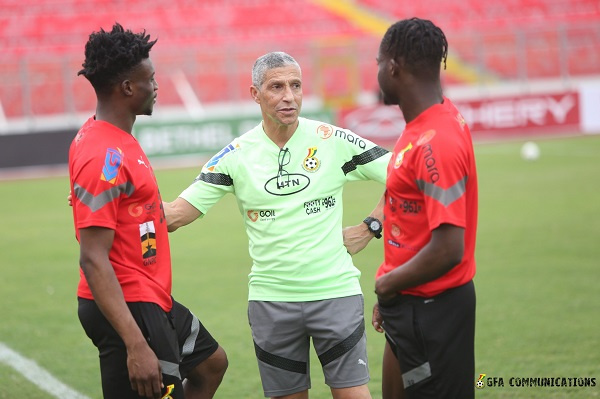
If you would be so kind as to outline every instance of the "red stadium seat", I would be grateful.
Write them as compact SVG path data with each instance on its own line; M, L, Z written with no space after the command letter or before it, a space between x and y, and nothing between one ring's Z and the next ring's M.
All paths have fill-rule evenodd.
M183 101L172 79L174 73L183 73L201 103L247 100L250 71L256 56L275 50L287 51L301 61L306 82L305 93L311 94L325 91L325 95L336 96L352 91L350 79L358 79L359 91L377 91L375 56L380 38L362 30L352 22L309 1L285 0L177 0L166 2L158 0L4 0L0 12L0 97L6 117L93 111L94 99L84 79L75 77L83 57L83 46L90 32L103 28L110 29L115 20L135 31L145 29L160 42L153 51L159 82L159 100L162 105L180 106ZM584 74L600 74L600 30L600 5L597 0L468 0L456 2L444 0L419 1L355 0L354 4L391 21L414 16L431 19L443 28L449 38L451 54L482 69L484 73L506 79L542 78ZM336 62L335 49L351 42L356 60L349 62L342 55ZM331 51L326 70L318 71L318 64ZM25 70L35 74L16 73L11 65L28 66Z

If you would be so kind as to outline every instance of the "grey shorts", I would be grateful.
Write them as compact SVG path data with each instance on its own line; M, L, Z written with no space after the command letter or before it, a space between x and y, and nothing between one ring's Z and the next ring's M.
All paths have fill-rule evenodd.
M322 367L326 384L332 388L347 388L366 384L369 380L364 314L364 300L362 295L308 302L275 302L249 301L248 314L265 397L288 395L311 388L309 358L311 337Z

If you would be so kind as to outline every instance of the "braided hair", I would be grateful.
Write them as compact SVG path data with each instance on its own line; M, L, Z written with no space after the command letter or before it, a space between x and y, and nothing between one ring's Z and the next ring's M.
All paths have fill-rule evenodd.
M110 33L101 28L99 32L93 32L85 46L85 60L82 65L83 69L79 71L77 75L83 75L89 80L97 93L107 93L110 88L124 80L129 72L143 60L149 58L149 53L156 41L149 41L150 37L145 30L140 33L134 33L130 30L125 30L119 23L115 23Z
M417 18L412 18L399 21L390 26L384 35L381 42L380 47L381 52L396 60L403 58L406 66L411 72L417 75L421 74L422 72L439 74L440 64L443 62L445 70L448 48L448 43L442 30L430 21Z

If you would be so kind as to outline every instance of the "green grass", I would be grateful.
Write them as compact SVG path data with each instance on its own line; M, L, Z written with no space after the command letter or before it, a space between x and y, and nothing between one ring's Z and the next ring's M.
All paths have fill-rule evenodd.
M476 286L478 298L476 344L476 372L504 378L505 387L488 387L477 392L477 398L581 398L600 397L600 388L520 388L508 386L509 377L595 377L600 386L600 290L600 136L539 141L542 157L533 163L519 158L520 142L477 145L480 199ZM76 296L78 247L74 237L71 210L66 204L68 181L66 177L0 183L1 210L0 254L3 282L0 291L0 341L44 367L62 382L94 399L101 397L97 353L79 325L76 313ZM220 399L261 398L262 392L246 315L247 276L250 264L242 222L233 196L227 196L203 219L171 235L174 264L174 296L196 313L229 354L230 367L216 397ZM374 208L383 188L377 184L357 182L347 186L344 203L346 224L356 224ZM366 250L355 256L355 263L364 272L361 281L365 295L367 321L374 300L373 275L382 258L382 242L374 240ZM49 397L6 365L0 362L0 398L45 398ZM196 168L157 171L163 199L172 200L197 174ZM371 376L370 388L374 398L380 398L382 336L368 328ZM311 398L329 398L317 360L313 358Z

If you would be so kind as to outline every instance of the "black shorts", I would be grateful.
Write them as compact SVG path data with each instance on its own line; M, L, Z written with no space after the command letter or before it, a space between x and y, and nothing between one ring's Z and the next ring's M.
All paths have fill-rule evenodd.
M475 309L475 289L472 281L464 285L450 289L432 298L426 298L407 295L400 295L379 305L379 309L388 341L400 363L407 398L456 398L465 399L474 398L475 382L474 357Z
M217 350L218 344L198 319L184 306L173 300L173 308L167 313L157 304L141 302L126 303L148 343L157 356L161 365L164 387L172 386L170 395L174 399L183 398L182 382L191 370L205 360ZM78 298L78 313L80 321L87 335L98 349L103 393L105 398L140 398L131 388L127 366L127 355L125 345L120 337L101 312L93 300Z

